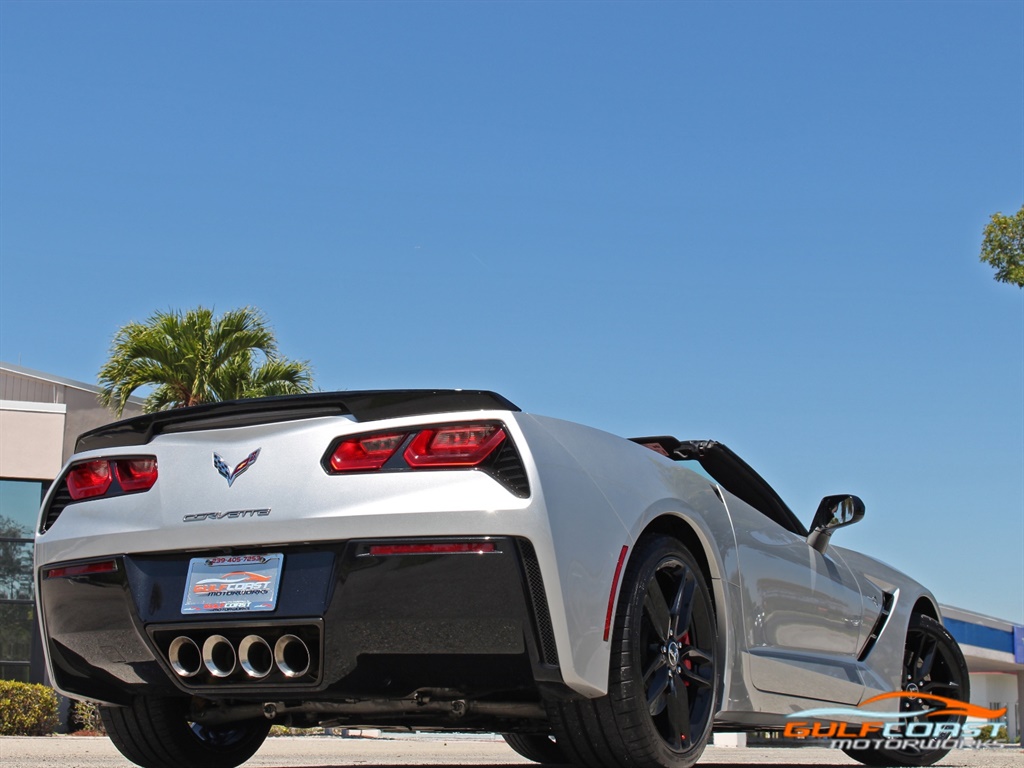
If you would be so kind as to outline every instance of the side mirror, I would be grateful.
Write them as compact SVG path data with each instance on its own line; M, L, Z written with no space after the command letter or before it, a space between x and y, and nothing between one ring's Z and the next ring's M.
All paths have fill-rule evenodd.
M807 540L808 545L823 554L826 550L830 537L836 529L859 522L865 515L865 507L863 502L858 496L843 494L827 496L822 499L813 520L810 533Z

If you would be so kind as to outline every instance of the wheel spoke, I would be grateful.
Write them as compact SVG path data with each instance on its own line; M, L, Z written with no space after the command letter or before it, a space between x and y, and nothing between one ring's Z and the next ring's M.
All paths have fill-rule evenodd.
M693 598L696 586L695 578L689 569L684 568L673 602L671 610L672 618L672 633L680 639L689 627L691 621L693 606Z
M656 716L664 709L665 703L663 699L663 695L668 687L670 682L670 674L667 667L663 667L656 671L653 681L647 691L647 700L649 712L652 716Z
M647 685L649 680L653 674L666 665L666 661L664 655L659 653L653 660L644 672L643 675L643 681L645 686Z
M695 665L706 664L712 663L712 658L709 653L703 651L693 646L688 646L681 655L681 659L688 661Z
M684 686L676 685L674 690L668 695L667 710L668 720L673 736L678 735L683 744L688 743L691 737L690 711L688 694Z
M681 676L698 687L710 687L712 683L711 679L704 677L696 672L696 670L682 667L681 672Z
M644 607L653 627L662 643L668 642L671 619L668 606L655 578L652 578L648 584L644 600Z
M931 673L937 650L937 643L933 640L926 654L921 654L921 666L916 672L916 676L918 680L923 680L928 677ZM924 643L922 643L922 648L924 647Z

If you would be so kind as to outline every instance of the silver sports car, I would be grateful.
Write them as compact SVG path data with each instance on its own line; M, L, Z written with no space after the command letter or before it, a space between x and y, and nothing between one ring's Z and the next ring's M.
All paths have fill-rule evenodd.
M876 695L897 691L905 709L926 694L967 701L969 679L960 649L941 625L937 602L927 589L887 565L830 543L835 529L860 521L865 509L857 496L825 497L807 528L754 470L721 443L659 436L628 440L570 422L528 414L493 392L415 390L329 393L220 403L139 416L85 434L41 506L35 553L38 605L51 680L67 696L99 702L109 736L127 759L147 768L231 768L253 756L273 724L502 732L511 747L532 761L590 766L688 766L696 762L713 731L781 731L795 712L861 705ZM849 744L848 753L868 764L928 765L949 751L947 745Z

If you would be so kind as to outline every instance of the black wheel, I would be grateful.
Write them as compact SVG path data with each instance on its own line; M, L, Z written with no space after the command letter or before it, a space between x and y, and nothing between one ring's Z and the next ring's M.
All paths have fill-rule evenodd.
M234 768L249 759L264 742L270 727L270 721L264 718L210 727L188 721L188 699L149 698L139 696L128 707L102 707L100 712L109 737L120 752L129 760L145 768Z
M569 762L555 741L553 736L538 734L503 733L503 738L512 749L525 758L538 763L553 765L563 765Z
M642 537L629 561L622 583L612 637L609 695L596 699L557 703L551 707L551 719L560 748L576 763L586 766L645 768L685 768L697 762L709 738L716 708L719 665L716 657L717 631L711 595L699 566L684 546L669 536Z
M963 655L955 639L939 622L929 616L917 615L912 617L908 630L904 657L903 690L922 694L922 698L902 698L901 706L902 711L922 711L935 708L936 702L925 697L929 694L968 702L970 697L969 674ZM910 743L902 749L843 750L851 757L868 766L930 766L949 753L949 749L927 749L929 739L922 739L925 749ZM964 722L963 716L946 715L932 718L913 718L907 722Z

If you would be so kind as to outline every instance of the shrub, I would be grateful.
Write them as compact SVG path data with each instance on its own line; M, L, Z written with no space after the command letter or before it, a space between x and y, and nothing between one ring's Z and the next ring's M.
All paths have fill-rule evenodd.
M322 727L301 728L276 724L271 726L269 737L292 736L320 736L324 735L324 731Z
M981 741L1007 741L1007 730L1005 725L999 725L995 727L992 724L981 726L978 738Z
M17 735L38 736L53 734L58 724L58 703L55 691L47 686L4 680L0 680L0 735Z
M76 701L73 706L72 711L72 721L75 730L104 734L106 733L104 724L100 715L99 706L93 702L81 701Z

